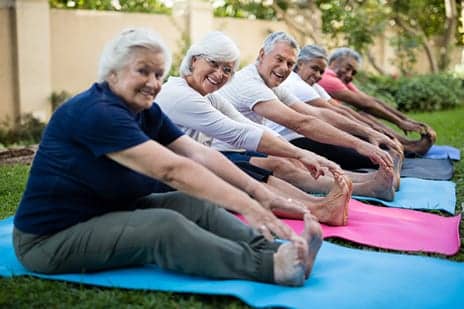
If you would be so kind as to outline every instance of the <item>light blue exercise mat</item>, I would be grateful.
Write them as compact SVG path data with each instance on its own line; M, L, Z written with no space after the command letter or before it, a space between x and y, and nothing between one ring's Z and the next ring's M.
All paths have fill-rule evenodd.
M454 147L446 145L433 145L429 150L423 157L425 158L434 159L450 159L458 161L460 160L460 150Z
M448 181L424 180L425 179L411 178L407 177L405 178L401 178L400 190L396 192L394 200L390 202L375 198L353 195L353 198L360 200L380 202L383 205L393 207L413 209L434 210L444 210L454 215L456 203L456 196L455 183Z
M302 288L293 288L242 280L212 280L205 278L188 276L159 269L155 266L150 266L101 272L88 274L73 274L46 276L28 272L18 262L13 251L11 241L12 218L0 221L0 275L5 277L27 275L48 279L115 288L137 289L189 293L224 295L234 296L255 307L320 308L464 308L464 263L458 263L436 258L376 252L346 248L326 242L324 242L313 270L313 274Z

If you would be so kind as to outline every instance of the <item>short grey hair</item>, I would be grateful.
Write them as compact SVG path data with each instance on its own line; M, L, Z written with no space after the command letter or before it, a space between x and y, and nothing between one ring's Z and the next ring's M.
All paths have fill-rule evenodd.
M285 42L299 53L299 46L296 40L290 35L284 32L273 32L266 37L263 44L262 48L265 54L267 54L271 52L276 44L280 42Z
M117 71L124 67L128 62L132 53L133 53L136 48L145 48L164 55L164 74L163 78L168 74L171 64L171 53L159 36L151 30L143 28L130 28L124 30L120 33L105 46L101 55L98 68L98 81L102 82L106 80L112 72Z
M327 51L322 47L317 45L305 45L300 51L297 60L297 65L295 66L294 71L298 71L298 63L300 62L304 62L309 61L313 59L322 59L326 61L328 61L327 55Z
M198 56L205 56L217 62L234 62L233 71L234 72L239 68L240 52L235 42L223 33L218 31L209 32L209 33L198 42L191 45L181 63L179 71L182 77L188 76L192 74L191 67L193 57Z
M358 64L361 64L362 60L362 58L360 54L354 50L350 48L346 47L342 47L334 50L331 54L328 60L329 64L330 64L334 61L340 58L349 57L353 58Z

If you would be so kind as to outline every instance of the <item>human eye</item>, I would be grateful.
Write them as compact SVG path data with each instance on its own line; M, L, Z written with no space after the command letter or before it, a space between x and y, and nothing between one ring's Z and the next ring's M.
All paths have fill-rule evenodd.
M223 72L228 75L231 75L233 70L232 68L228 66L224 66L223 68Z
M155 76L157 80L162 80L164 75L164 70L159 71L155 72Z
M209 63L212 67L217 68L220 66L218 64L215 60L209 59L208 60Z
M145 67L140 67L142 68L138 68L137 71L140 74L144 76L148 76L150 73L150 71Z

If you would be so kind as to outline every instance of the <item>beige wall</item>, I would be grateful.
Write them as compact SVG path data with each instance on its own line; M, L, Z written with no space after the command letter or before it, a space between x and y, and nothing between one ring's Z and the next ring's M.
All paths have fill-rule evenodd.
M15 110L15 102L17 101L15 97L16 88L15 87L16 83L15 66L15 49L14 47L15 43L13 40L12 18L11 13L14 11L6 6L2 7L0 5L0 121L7 119L14 119L17 114L17 110Z
M256 58L261 47L265 37L271 32L276 31L288 31L288 29L283 22L278 22L258 20L239 19L231 18L214 18L214 29L222 31L231 37L237 44L241 53L241 60L242 64L247 64L253 62Z
M149 28L159 33L165 41L169 48L175 49L180 39L180 33L176 31L172 20L169 16L137 13L126 13L79 10L58 10L52 9L50 14L51 26L51 58L53 63L51 73L52 87L53 91L65 90L71 93L76 93L86 89L96 80L98 60L103 47L107 42L123 29L131 26Z
M49 118L51 111L51 107L48 99L51 92L50 67L50 23L48 1L40 0L22 0L16 2L15 18L16 32L16 40L17 74L18 104L21 113L30 113L37 118L44 121Z

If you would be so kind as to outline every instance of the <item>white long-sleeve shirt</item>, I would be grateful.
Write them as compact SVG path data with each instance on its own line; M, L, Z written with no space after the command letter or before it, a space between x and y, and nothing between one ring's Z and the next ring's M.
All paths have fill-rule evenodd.
M230 150L243 149L256 151L264 131L269 129L259 126L247 119L242 115L229 103L216 93L211 94L207 96L203 96L195 90L189 86L185 79L178 77L170 77L163 86L155 101L174 123L178 126L188 135L198 141L208 145L212 145L219 150Z

